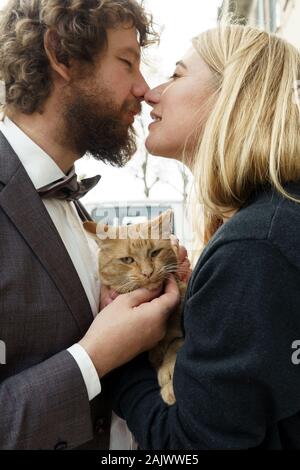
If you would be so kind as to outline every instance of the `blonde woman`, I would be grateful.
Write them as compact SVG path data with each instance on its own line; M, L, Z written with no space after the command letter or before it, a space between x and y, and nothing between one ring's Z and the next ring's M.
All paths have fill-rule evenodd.
M146 93L146 100L153 108L147 148L153 154L185 161L194 173L197 195L206 212L206 246L190 279L183 314L185 341L177 356L174 376L175 406L168 407L161 400L155 374L143 356L123 368L116 378L114 402L117 413L125 419L142 449L235 449L264 448L271 449L300 448L300 362L297 350L300 340L300 114L296 85L300 77L300 55L291 45L276 37L253 28L234 25L208 31L196 38L191 49L177 65L175 72L168 82Z

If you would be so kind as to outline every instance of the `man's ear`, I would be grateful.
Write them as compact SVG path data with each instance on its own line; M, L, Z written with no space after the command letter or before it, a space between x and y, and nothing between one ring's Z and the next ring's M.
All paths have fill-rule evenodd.
M63 58L60 52L61 46L61 40L58 34L55 30L48 29L45 34L44 39L44 48L52 69L63 79L68 82L70 81L70 70L67 58Z

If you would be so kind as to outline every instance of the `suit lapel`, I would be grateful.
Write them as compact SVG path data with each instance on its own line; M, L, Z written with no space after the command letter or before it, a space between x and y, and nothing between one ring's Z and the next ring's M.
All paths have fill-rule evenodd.
M80 332L84 334L92 321L93 316L89 302L76 270L62 241L42 201L20 161L2 134L0 132L0 181L5 185L0 193L0 205L32 250L33 254L37 257L60 292L78 325Z

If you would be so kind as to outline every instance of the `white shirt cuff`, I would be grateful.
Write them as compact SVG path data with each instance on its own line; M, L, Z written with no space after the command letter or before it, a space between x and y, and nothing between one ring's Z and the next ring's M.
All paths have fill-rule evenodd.
M87 389L88 395L90 401L94 398L101 393L101 385L99 377L95 367L89 355L82 346L78 344L75 344L66 350L73 356L79 367L81 372Z

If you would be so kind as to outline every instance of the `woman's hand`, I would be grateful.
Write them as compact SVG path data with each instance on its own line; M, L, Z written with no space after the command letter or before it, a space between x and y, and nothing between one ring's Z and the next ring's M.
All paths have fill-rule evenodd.
M177 274L181 282L185 283L189 283L188 282L192 273L190 261L189 260L187 251L185 247L181 245L179 245L179 240L173 235L171 235L171 243L177 256L179 265L178 266Z

